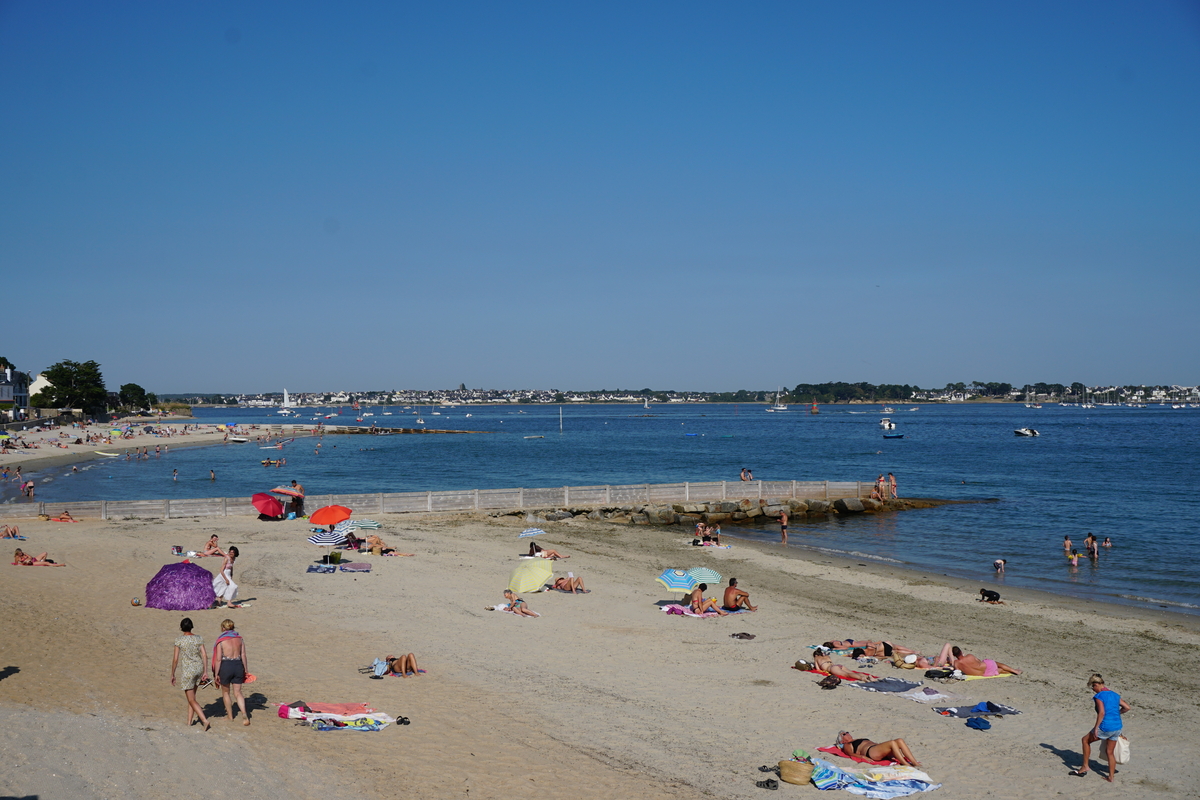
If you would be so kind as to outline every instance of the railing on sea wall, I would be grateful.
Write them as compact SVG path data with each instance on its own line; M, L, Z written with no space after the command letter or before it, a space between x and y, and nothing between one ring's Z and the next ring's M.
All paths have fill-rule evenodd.
M311 495L304 500L309 511L332 503L352 508L357 516L372 514L518 510L535 508L616 507L643 504L668 504L750 499L821 499L860 498L869 497L873 483L821 481L722 481L538 488L486 489L390 493ZM89 501L73 502L22 502L0 505L0 519L36 517L41 514L56 515L66 509L73 517L112 519L139 518L167 519L224 516L251 516L259 514L247 497L229 498Z

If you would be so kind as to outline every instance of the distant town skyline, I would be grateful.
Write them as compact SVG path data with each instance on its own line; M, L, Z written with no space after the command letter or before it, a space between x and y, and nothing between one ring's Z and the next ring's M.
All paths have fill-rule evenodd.
M6 112L0 131L0 266L17 368L33 372L65 359L99 361L111 386L134 382L160 394L317 386L671 386L681 391L838 380L942 386L962 376L1059 378L1094 384L1191 383L1200 372L1194 301L1200 294L1200 18L1197 3L766 3L438 4L407 2L110 3L13 1L0 12L0 85Z

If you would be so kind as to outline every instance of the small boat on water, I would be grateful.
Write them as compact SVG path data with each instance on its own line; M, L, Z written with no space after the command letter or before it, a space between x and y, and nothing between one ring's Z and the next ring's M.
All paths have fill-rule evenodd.
M248 438L237 436L228 437L228 441L232 443L246 443L250 440Z
M887 414L894 413L895 409L889 406L884 406L881 412Z
M543 439L546 437L539 435L535 435L533 436L525 436L522 438L527 439Z
M900 433L901 434L892 433L894 434L887 434L883 434L883 438L888 439L900 439L904 438L904 434Z
M1040 435L1036 429L1026 427L1013 430L1015 435L1025 437L1036 437Z
M880 427L886 430L894 430L896 426L888 417L884 417L880 422Z

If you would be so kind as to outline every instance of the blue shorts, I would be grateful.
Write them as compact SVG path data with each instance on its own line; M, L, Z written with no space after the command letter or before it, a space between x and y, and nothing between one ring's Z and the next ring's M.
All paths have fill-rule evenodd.
M1102 729L1097 729L1095 733L1099 740L1116 740L1122 733L1123 728L1119 728L1111 731L1106 731Z

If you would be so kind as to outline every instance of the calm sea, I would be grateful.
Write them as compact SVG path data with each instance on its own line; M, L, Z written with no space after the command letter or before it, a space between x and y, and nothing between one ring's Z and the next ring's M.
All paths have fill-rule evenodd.
M565 406L560 434L559 407L531 406L444 409L437 417L422 409L426 427L487 431L467 436L326 436L319 456L313 439L299 439L284 449L286 469L262 468L260 459L279 455L250 444L180 449L150 461L100 460L81 465L78 474L60 467L36 472L38 500L149 499L249 495L295 477L313 494L736 480L744 466L761 479L873 481L879 473L894 472L902 497L997 498L1000 502L792 524L788 544L992 582L992 560L1009 559L1004 583L1088 598L1200 613L1200 567L1188 552L1200 515L1200 410L1154 407L1089 409L991 404L899 406L890 415L904 439L883 439L880 406L823 406L815 417L801 407L789 413L767 413L762 406L707 405ZM1068 533L1083 553L1082 539L1090 531L1116 545L1073 569L1062 556L1062 537ZM282 419L254 410L196 409L198 423L278 424ZM413 410L372 408L368 424L416 427ZM724 530L730 534L778 541L777 528ZM1041 431L1038 438L1016 437L1012 430L1028 425ZM21 503L10 483L2 501ZM335 422L355 424L348 408Z

